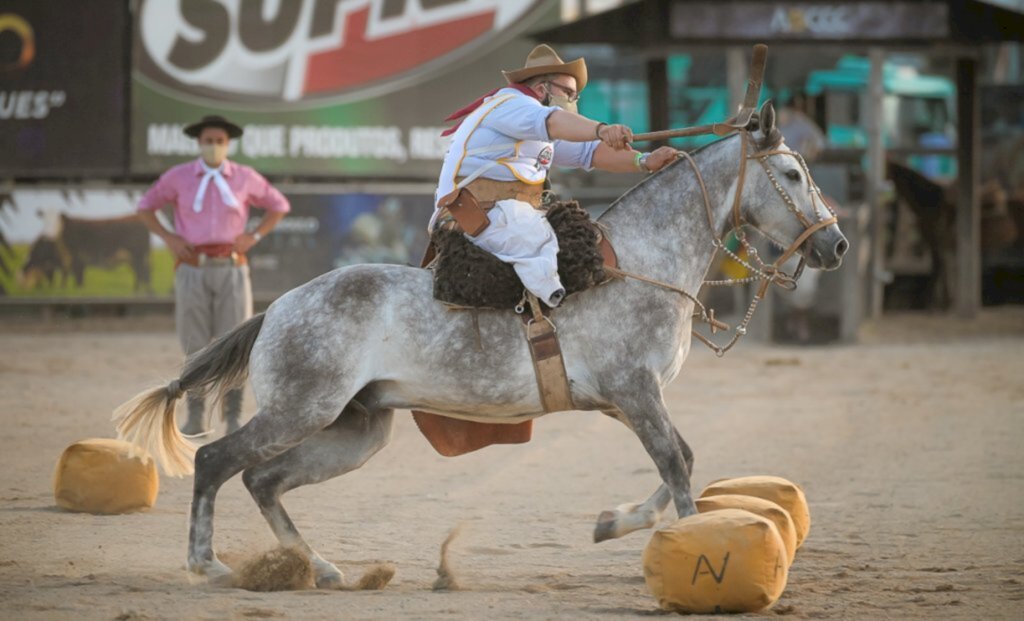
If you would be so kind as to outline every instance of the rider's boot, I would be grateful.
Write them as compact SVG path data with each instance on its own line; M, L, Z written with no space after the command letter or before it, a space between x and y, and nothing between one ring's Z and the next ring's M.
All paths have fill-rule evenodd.
M564 288L559 288L549 296L547 303L548 306L552 308L557 307L561 303L565 296L566 292Z

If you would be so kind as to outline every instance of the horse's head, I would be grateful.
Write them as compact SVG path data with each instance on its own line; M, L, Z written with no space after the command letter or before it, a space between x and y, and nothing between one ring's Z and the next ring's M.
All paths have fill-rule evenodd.
M786 146L779 131L775 126L775 112L770 102L765 102L757 114L757 130L750 133L746 154L748 158L741 209L743 218L774 242L783 247L786 256L796 251L803 255L809 267L829 270L838 268L849 244L835 221L835 215L811 177L808 168L800 155Z

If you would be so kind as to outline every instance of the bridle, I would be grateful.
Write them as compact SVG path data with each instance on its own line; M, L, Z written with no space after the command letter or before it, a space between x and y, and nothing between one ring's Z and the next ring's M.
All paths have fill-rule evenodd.
M732 207L733 231L742 246L760 267L755 268L730 252L721 238L716 235L710 201L696 163L688 153L680 152L688 161L696 174L701 185L709 225L715 240L714 245L755 273L763 274L761 289L762 294L772 282L787 290L795 289L796 283L804 268L806 259L802 256L796 270L790 275L781 270L781 266L808 241L814 233L837 222L836 214L821 196L821 191L813 181L805 161L799 153L788 149L781 149L782 140L780 135L768 148L748 156L747 151L751 139L747 130L740 130L741 140L741 161L737 179L737 188ZM747 222L743 219L740 210L743 186L746 173L746 161L756 159L761 165L767 177L789 210L804 228L803 232L789 245L773 264L765 265L747 239L743 227ZM778 180L768 163L768 158L774 155L784 155L793 157L799 165L808 184L808 190L816 221L812 222L797 207L792 197ZM754 230L780 246L777 242L755 226ZM828 217L824 216L818 204L822 205Z
M821 196L820 190L813 181L803 158L796 152L779 148L782 143L781 134L766 149L747 155L751 140L748 129L737 129L741 140L740 161L735 194L731 211L734 234L746 253L757 265L753 265L728 248L715 225L711 201L699 168L692 155L680 150L678 157L687 160L696 175L702 194L709 227L715 252L712 261L720 250L755 275L746 278L704 281L706 286L726 286L761 281L742 321L735 329L731 340L724 346L720 346L694 329L693 334L720 357L730 350L747 331L747 327L759 303L765 296L769 287L773 283L787 290L794 290L807 260L802 256L793 274L786 274L781 266L806 243L810 252L810 238L814 233L837 222L836 214ZM748 223L742 216L740 209L748 161L755 158L761 165L773 186L789 210L805 229L773 263L765 264L744 233L743 225ZM806 178L816 221L812 222L797 207L792 197L778 181L767 161L772 155L787 155L795 158ZM710 325L712 334L722 331L729 331L730 327L715 318L713 309L708 309L692 294L672 285L615 268L605 268L613 275L639 280L680 294L694 302L697 311L693 317ZM774 243L779 243L755 227L753 228ZM818 204L824 207L825 217Z

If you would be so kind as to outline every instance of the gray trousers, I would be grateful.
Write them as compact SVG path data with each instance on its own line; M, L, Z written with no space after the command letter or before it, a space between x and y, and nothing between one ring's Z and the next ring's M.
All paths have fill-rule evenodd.
M226 263L218 263L195 267L185 264L180 264L175 273L175 313L177 336L185 354L190 356L252 316L252 293L248 265L236 266ZM187 433L198 433L206 430L204 398L189 393L188 398L189 419L184 428ZM242 389L235 389L226 395L221 405L222 418L228 422L229 432L237 427L242 405Z

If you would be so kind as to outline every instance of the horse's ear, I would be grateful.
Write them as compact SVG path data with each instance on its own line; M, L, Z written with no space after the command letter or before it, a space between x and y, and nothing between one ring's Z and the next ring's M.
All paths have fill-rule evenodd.
M775 147L782 141L783 137L781 133L776 126L776 114L771 100L766 100L762 105L758 113L759 124L759 128L762 134L761 147L764 149L770 149Z
M759 109L758 115L761 133L766 137L772 135L775 128L776 114L771 100L766 100Z

